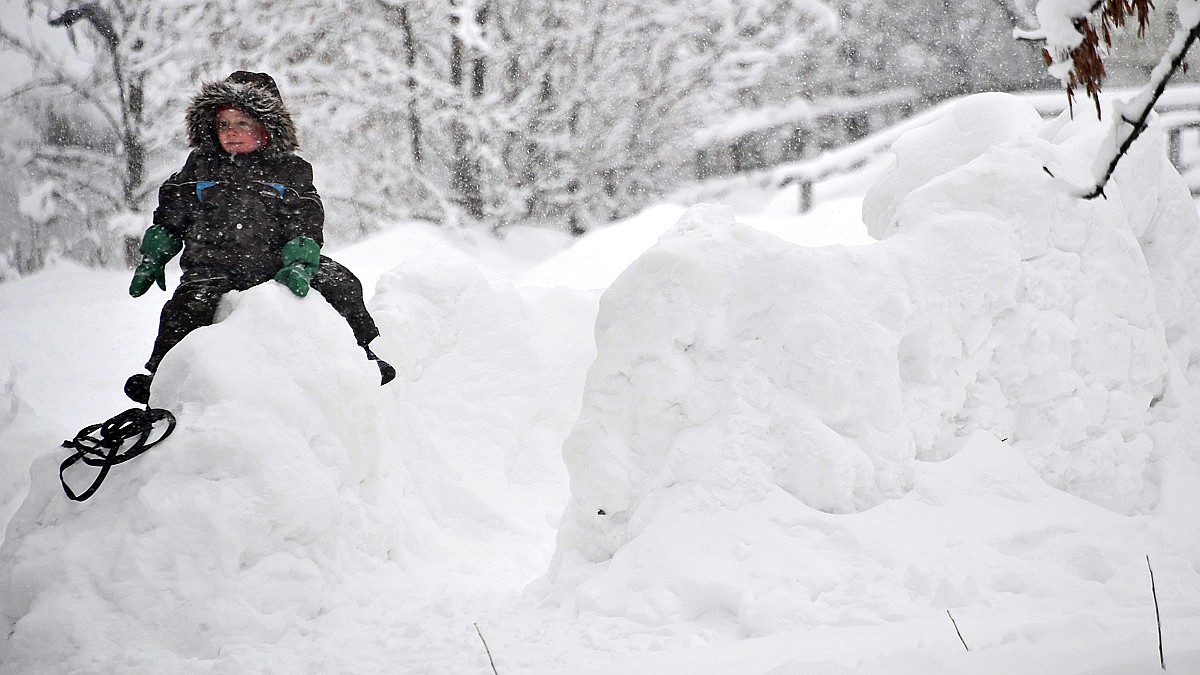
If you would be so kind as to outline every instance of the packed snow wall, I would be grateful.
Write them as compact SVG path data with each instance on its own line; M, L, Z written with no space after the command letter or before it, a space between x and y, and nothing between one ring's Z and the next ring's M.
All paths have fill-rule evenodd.
M963 490L995 491L999 509L1011 498L1046 500L1042 508L1069 511L1037 485L1093 509L1081 523L1153 510L1160 497L1159 472L1186 409L1187 374L1197 375L1197 267L1196 211L1153 130L1131 150L1103 200L1075 198L1065 180L1084 173L1102 129L1093 121L1043 123L1032 109L1014 97L997 94L968 98L942 118L896 142L896 161L863 205L869 227L882 241L865 247L801 248L738 223L725 207L697 205L617 280L603 296L596 327L597 359L589 372L581 416L563 448L572 488L547 589L568 593L577 609L615 615L618 599L638 598L637 618L652 623L726 615L749 631L789 621L837 620L870 596L874 622L899 615L915 596L929 603L935 590L894 576L906 557L937 558L900 547L885 552L855 538L851 523L825 514L885 513L890 502L954 501L926 484L932 464L971 444L970 461L1000 461L1003 470L970 472L979 483ZM913 564L911 577L949 578L998 565L1001 546L984 559ZM1006 591L1003 573L982 584L964 583L955 598ZM901 509L889 529L910 531L913 514ZM840 597L816 617L815 599Z

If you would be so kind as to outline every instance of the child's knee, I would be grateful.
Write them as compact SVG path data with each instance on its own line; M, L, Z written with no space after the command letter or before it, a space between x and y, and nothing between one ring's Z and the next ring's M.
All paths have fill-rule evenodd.
M224 294L230 290L227 284L220 284L196 282L180 285L172 299L176 303L189 314L198 314L215 313L216 308Z

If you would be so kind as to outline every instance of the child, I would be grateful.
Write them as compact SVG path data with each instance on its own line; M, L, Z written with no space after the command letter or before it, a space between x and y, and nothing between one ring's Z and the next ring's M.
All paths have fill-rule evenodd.
M146 231L140 249L144 257L135 272L128 292L138 298L156 283L165 291L164 265L181 250L182 283L163 307L157 339L146 367L150 374L135 374L126 381L125 392L134 402L147 403L152 377L165 353L194 329L211 324L221 296L232 290L244 290L272 279L287 286L296 296L305 297L311 285L347 320L368 358L378 363L383 385L395 377L395 369L372 353L368 345L379 333L365 306L360 282L348 269L319 253L323 238L323 204L312 182L312 166L293 152L299 147L296 130L273 79L268 74L237 71L221 82L205 84L189 106L186 117L189 146L193 149L181 170L162 184L152 226Z

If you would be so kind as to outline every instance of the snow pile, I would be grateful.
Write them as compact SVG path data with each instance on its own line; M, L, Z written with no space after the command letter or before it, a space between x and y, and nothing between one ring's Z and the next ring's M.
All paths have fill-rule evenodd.
M1194 565L1192 545L1176 551L1168 536L1137 529L1124 514L1150 511L1164 497L1159 476L1182 429L1194 431L1193 412L1181 413L1194 346L1167 344L1168 326L1194 335L1200 324L1178 312L1196 286L1196 215L1158 140L1136 145L1105 200L1076 200L1043 167L1062 177L1097 125L1083 121L1038 129L1033 112L1012 96L973 98L896 147L898 169L881 177L870 226L889 237L869 247L802 249L741 224L723 207L695 206L607 290L597 319L597 359L589 373L581 418L563 446L572 490L546 592L578 610L658 625L682 621L754 636L796 623L876 623L1018 591L1044 598L1121 578L1104 592L1126 602L1125 572L1140 562L1124 548L1133 542ZM1152 258L1170 269L1151 269L1137 237L1149 233L1174 244L1176 260ZM956 503L974 494L950 522L931 514L927 506ZM922 459L967 467L959 485L947 484L948 470ZM1042 522L1024 531L1016 515L1027 506ZM945 527L963 528L949 537L965 546L945 556ZM972 537L969 530L999 514L1007 520ZM1006 141L990 147L957 144L966 137Z
M868 225L899 247L928 236L943 239L947 231L982 233L989 225L1000 224L1000 239L987 245L1006 248L1012 264L1004 271L1013 287L1012 306L991 307L981 328L990 332L978 351L964 340L966 362L988 361L967 371L966 428L983 428L1023 449L1048 483L1126 513L1154 505L1156 484L1142 480L1152 470L1150 421L1173 415L1180 402L1172 399L1163 409L1152 410L1162 398L1178 394L1167 382L1200 375L1200 348L1189 337L1200 325L1200 240L1195 206L1176 171L1167 162L1162 134L1149 134L1124 159L1105 199L1085 201L1072 197L1066 183L1049 177L1080 178L1087 174L1087 149L1097 147L1106 127L1090 117L1070 123L1066 114L1031 137L1020 137L953 172L912 170L921 157L916 147L899 147L896 165L877 183L878 192L903 192L914 173L929 178L904 196L896 212L879 211ZM963 106L985 121L1018 117L1025 105L1009 96L996 94L970 98ZM925 135L931 153L954 154L964 116L952 114L932 125ZM932 142L938 136L949 141L945 148ZM951 301L964 291L952 285Z
M528 552L529 542L514 542L509 535L531 536L527 521L556 522L566 497L561 472L561 442L578 413L582 378L594 352L589 331L595 312L595 295L558 295L538 288L519 290L506 280L489 280L476 264L460 257L416 258L381 277L370 307L382 331L376 345L404 375L388 387L399 402L396 413L410 418L413 429L434 430L427 443L411 449L405 460L421 477L418 495L440 522L455 522L449 530L474 546L487 541L504 541L516 557L538 556L543 543Z
M257 669L266 645L272 645L271 666L294 673L324 662L334 671L344 662L337 627L383 592L403 592L387 580L393 557L404 558L400 542L426 537L419 524L410 526L397 501L412 484L385 456L396 451L374 365L366 361L343 320L315 294L301 301L275 283L232 296L222 307L230 313L218 324L190 335L162 361L150 404L176 412L180 423L170 440L130 463L118 466L90 502L68 502L52 478L60 456L42 457L33 466L38 479L11 521L0 555L0 632L12 634L0 647L6 672L35 672L47 662L68 671L195 669L218 664L228 672ZM87 475L67 474L75 486L86 485Z
M151 404L174 412L180 424L168 441L114 471L93 498L80 505L66 500L54 476L64 454L45 433L58 425L38 418L18 400L13 382L0 389L0 460L28 467L31 448L49 451L33 464L33 490L28 470L0 475L8 537L0 548L0 632L13 635L0 644L0 672L127 670L146 672L255 671L265 664L282 672L377 672L383 662L409 673L432 662L454 667L486 667L486 656L462 615L510 605L551 556L552 534L567 496L560 444L578 413L583 376L594 352L590 333L598 292L560 294L496 279L443 238L425 240L423 230L404 234L394 249L412 257L380 279L370 308L383 334L371 346L399 369L396 381L381 389L377 367L365 359L345 322L314 292L302 301L274 282L227 297L214 325L194 332L168 354L155 379ZM397 617L420 617L421 626L455 638L433 651L423 628L393 629ZM91 474L73 469L67 478L78 491L87 486ZM123 275L108 291L117 298L126 284Z
M18 392L16 371L14 367L0 377L0 466L7 467L0 475L0 525L5 525L24 497L30 482L29 472L23 469L29 464L25 458L28 448L51 445L57 440L46 435L44 421L37 418ZM0 527L0 545L4 540L4 528ZM0 360L0 367L7 365Z
M881 240L899 203L912 191L933 179L968 163L995 146L1035 132L1044 124L1036 109L1013 102L1011 94L989 93L968 97L947 110L937 120L903 134L890 148L894 156L891 164L863 199L862 212L870 236ZM937 148L937 152L927 152L931 148Z

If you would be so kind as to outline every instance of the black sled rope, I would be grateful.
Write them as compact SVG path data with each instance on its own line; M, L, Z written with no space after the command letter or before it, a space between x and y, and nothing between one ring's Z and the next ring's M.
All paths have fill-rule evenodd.
M95 493L113 466L126 462L143 453L169 436L177 424L173 414L166 410L148 407L144 409L132 408L116 415L105 422L84 427L72 440L64 441L61 446L76 451L60 464L60 481L66 495L74 501L84 502ZM99 472L89 488L77 495L66 482L65 475L66 470L80 461L89 466L100 468ZM149 440L156 423L166 421L166 429L153 441ZM129 439L137 439L123 451L122 447Z

